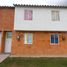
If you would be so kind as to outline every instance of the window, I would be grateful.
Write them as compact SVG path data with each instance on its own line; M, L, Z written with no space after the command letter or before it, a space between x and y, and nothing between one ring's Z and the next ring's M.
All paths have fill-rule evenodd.
M12 36L12 32L6 32L6 36L7 38L11 38Z
M59 21L60 20L59 11L54 11L56 10L52 11L51 15L52 13L52 21Z
M24 13L24 20L32 20L32 10L25 10Z
M24 36L24 43L27 44L32 44L33 40L33 36L32 33L25 33Z
M52 34L51 37L51 44L58 44L59 36L58 34Z

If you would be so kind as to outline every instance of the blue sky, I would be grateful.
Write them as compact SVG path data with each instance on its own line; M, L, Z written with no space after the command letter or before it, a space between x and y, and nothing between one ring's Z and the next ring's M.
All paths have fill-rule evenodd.
M18 4L42 4L40 5L49 4L59 4L57 5L62 4L63 5L67 4L67 0L0 0L0 5L3 5L12 6L12 5L17 3Z

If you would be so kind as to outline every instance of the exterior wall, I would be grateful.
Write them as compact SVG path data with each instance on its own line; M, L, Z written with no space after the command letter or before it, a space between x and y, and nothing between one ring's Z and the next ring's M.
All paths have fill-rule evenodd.
M24 44L24 33L27 33L25 32L21 32L23 31L19 32L13 32L12 46L12 50L11 53L12 55L16 55L29 56L33 55L34 56L39 55L37 56L44 55L67 55L67 32L30 32L33 33L33 44L32 45L26 44ZM57 33L59 34L59 43L55 45L51 44L50 41L50 35L53 34L54 34ZM19 41L15 38L19 35L21 38L21 40ZM65 41L62 40L62 36L66 37L65 38Z
M67 31L67 9L63 8L44 8L30 7L15 7L15 13L14 26L14 30L20 30L23 31L21 30L28 31ZM24 10L26 10L29 9L33 11L33 19L31 20L24 20ZM51 11L54 10L58 10L60 14L60 21L52 21L51 18L52 20L51 15Z
M0 50L1 50L1 43L2 35L1 37L2 33L1 31L0 33ZM0 51L0 52L1 52L1 51Z
M13 35L12 36L12 41L11 54L14 55L25 55L27 56L36 55L34 56L39 55L37 56L44 55L67 55L67 32L56 32L56 29L58 31L67 31L67 22L66 24L67 18L66 20L67 14L66 16L67 9L56 9L60 11L60 18L61 18L59 22L53 22L51 21L51 17L50 13L51 15L51 10L53 10L53 8L51 9L44 8L46 9L41 8L41 10L38 8L33 9L35 8L17 8L16 6L15 15L15 20L14 19L14 8L0 8L0 19L1 17L0 22L0 32L2 32L2 40L0 49L0 53L4 53L5 43L5 36L7 31L12 31ZM24 18L23 11L25 9L32 9L33 11L33 20L31 21L24 21L23 16ZM29 33L33 33L33 43L32 45L26 44L24 44L24 33L28 32L26 31L30 31L27 33L31 32ZM50 35L53 34L54 34L57 33L59 34L59 44L54 45L50 43ZM20 41L19 41L15 38L19 35L21 37ZM63 35L65 38L65 39L63 42L62 37ZM25 30L23 31L19 31L21 32L17 31L13 31L16 30ZM45 32L45 31L49 31L49 32ZM14 23L14 21L15 22L15 26ZM38 31L39 29L39 33ZM52 32L50 32L51 30ZM54 30L55 32L53 32ZM38 12L39 11L41 12ZM42 13L44 14L41 14Z
M13 31L14 25L14 7L0 7L0 32L2 32L2 36L0 49L0 53L4 53L5 43L5 38L6 32L11 31Z
M4 53L5 45L5 38L6 32L2 32L2 38L1 42L2 40L1 45L1 53Z
M3 31L1 30L6 31L12 31L14 27L13 28L14 24L14 8L7 8L9 7L5 8L7 7L3 8L5 7L0 7L0 31Z

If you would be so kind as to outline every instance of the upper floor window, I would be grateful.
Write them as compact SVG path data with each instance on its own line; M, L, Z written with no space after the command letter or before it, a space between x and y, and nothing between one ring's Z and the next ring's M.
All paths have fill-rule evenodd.
M59 40L59 35L57 34L51 34L51 39L50 37L51 43L52 44L58 44Z
M55 10L52 10L51 14L52 16L52 21L60 21L59 11Z
M32 14L33 14L32 10L25 10L24 13L24 20L32 20Z

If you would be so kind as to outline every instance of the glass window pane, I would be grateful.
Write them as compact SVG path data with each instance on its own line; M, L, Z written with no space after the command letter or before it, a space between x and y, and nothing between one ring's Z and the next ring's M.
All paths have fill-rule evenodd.
M32 37L32 33L25 33L24 38L24 43L27 44L32 44L32 39L33 41Z
M32 43L32 34L29 33L28 36L28 43Z
M58 43L58 34L55 34L55 43Z
M12 37L12 33L11 32L7 32L6 35L7 38L11 38Z
M24 20L32 20L32 10L25 10L24 16Z
M54 43L54 35L51 35L51 43Z
M59 15L59 11L53 10L52 13L52 21L59 21L60 19Z

